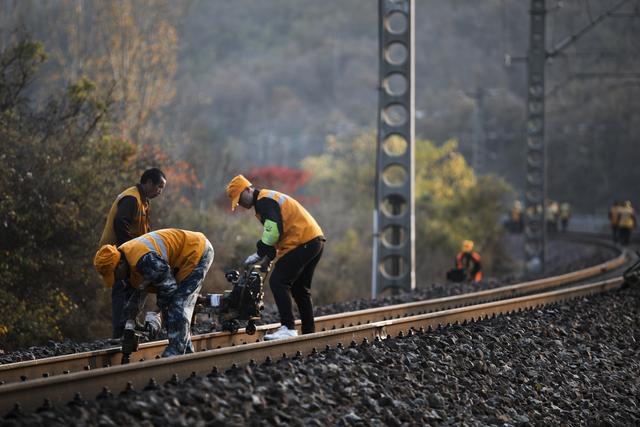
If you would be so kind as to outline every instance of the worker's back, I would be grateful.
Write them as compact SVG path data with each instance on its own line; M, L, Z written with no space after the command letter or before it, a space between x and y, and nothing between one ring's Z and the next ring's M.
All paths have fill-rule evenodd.
M623 206L618 208L617 213L617 223L618 227L627 229L631 229L635 228L635 212L633 208L629 202Z

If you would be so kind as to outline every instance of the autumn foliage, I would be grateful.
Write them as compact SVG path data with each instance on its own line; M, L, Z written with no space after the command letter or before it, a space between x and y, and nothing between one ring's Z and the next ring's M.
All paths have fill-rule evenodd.
M293 196L300 202L306 205L317 203L318 197L303 194L299 194L311 177L311 173L305 170L274 165L270 165L263 167L257 167L252 169L245 175L252 183L255 187L271 189Z
M84 76L51 98L44 109L28 100L30 86L38 76L37 71L46 58L43 45L27 39L0 53L0 255L0 349L8 350L52 339L74 338L79 339L106 335L110 321L109 291L102 286L91 264L105 220L106 213L118 192L138 181L142 171L154 165L164 169L172 189L167 205L181 209L191 206L188 202L201 185L192 167L184 161L174 161L167 151L155 146L138 144L110 133L119 127L108 120L113 98ZM153 219L161 224L163 212L159 208L153 212Z
M183 207L191 207L197 192L203 188L203 184L198 177L193 165L186 161L174 159L167 151L158 145L144 144L139 147L135 156L131 161L133 167L137 170L141 171L154 166L159 167L166 174L168 186L172 190L165 193L163 197L168 204L179 205Z

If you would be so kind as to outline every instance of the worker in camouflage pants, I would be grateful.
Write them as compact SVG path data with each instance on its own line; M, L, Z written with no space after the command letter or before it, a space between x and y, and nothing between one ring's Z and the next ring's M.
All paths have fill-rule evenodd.
M135 291L125 306L125 315L128 320L126 328L133 328L139 308L142 293L149 291L157 293L157 304L166 314L165 323L168 335L169 344L161 356L165 357L194 352L190 334L190 324L197 297L205 277L213 261L214 253L213 247L203 234L177 229L168 229L151 232L132 240L116 248L112 245L105 245L98 252L93 264L106 281L128 279Z

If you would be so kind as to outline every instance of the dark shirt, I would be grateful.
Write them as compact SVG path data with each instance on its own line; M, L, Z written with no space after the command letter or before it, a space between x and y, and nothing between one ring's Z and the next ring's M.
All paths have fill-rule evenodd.
M474 252L461 252L456 259L456 267L461 268L468 271L470 266L472 266L470 277L474 277L477 272L481 271L482 268L480 258L478 254Z
M119 246L128 241L139 236L131 234L131 225L138 211L138 206L136 198L132 196L125 196L118 202L118 206L114 221L114 228L117 240L117 245ZM143 203L149 203L145 197L141 185L137 184L136 186L142 199Z
M253 195L254 208L257 215L262 224L268 219L276 223L278 227L279 235L283 236L283 223L280 206L277 201L269 197L258 198L260 190L256 189ZM268 256L271 260L275 258L277 252L275 247L266 244L259 239L257 243L257 252L260 257Z

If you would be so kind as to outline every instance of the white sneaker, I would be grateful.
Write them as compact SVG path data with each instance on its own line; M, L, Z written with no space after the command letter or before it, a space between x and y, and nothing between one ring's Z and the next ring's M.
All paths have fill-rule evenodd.
M293 329L289 329L283 325L278 329L274 332L265 335L263 340L275 340L288 338L297 336L298 334L297 330Z

